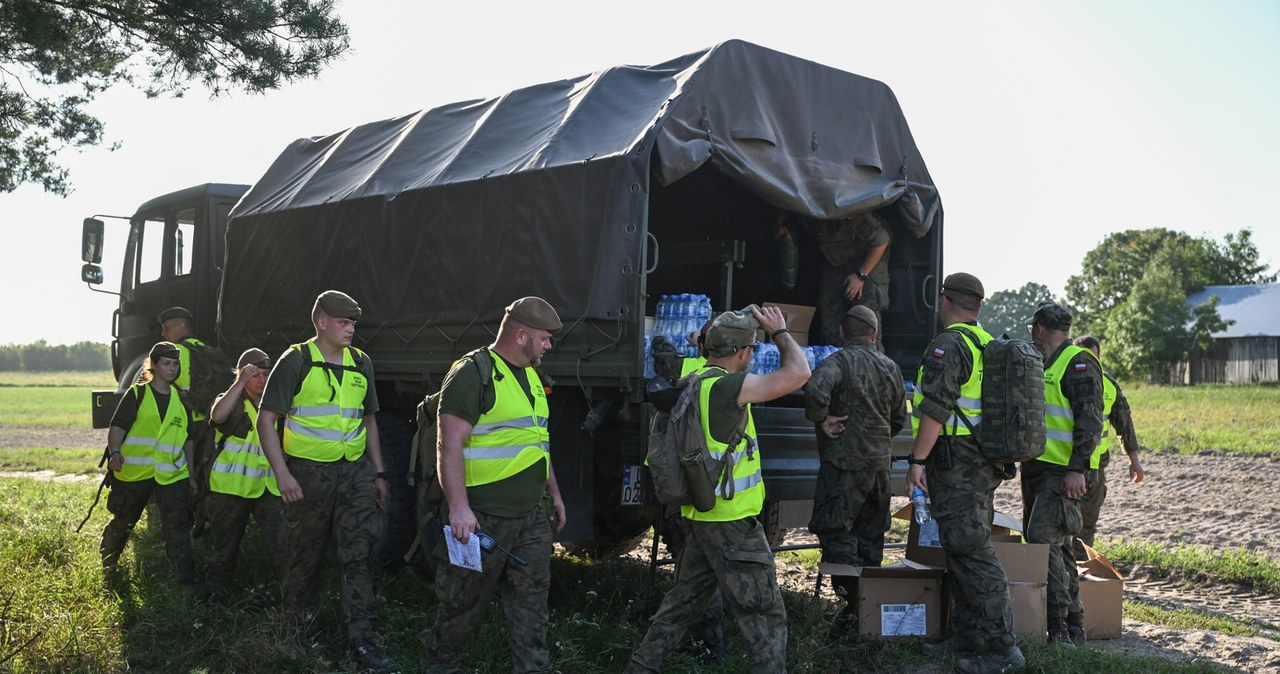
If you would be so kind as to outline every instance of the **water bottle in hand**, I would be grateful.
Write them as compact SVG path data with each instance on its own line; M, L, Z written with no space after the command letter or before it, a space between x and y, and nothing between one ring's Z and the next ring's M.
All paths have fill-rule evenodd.
M928 498L926 492L918 486L913 489L911 500L913 507L913 519L918 524L924 524L932 519L928 504Z

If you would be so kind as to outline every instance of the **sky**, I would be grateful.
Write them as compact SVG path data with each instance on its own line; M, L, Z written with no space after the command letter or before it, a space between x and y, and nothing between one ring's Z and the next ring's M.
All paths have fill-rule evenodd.
M967 271L981 276L989 293L1037 282L1062 297L1068 277L1079 273L1083 256L1115 231L1161 227L1220 240L1228 233L1250 227L1262 259L1274 271L1280 260L1280 216L1268 204L1280 178L1280 2L1249 1L897 2L664 2L427 3L420 0L338 0L338 13L349 26L352 50L316 78L261 95L234 93L214 99L196 84L180 99L150 99L125 86L102 93L89 110L105 121L107 138L121 147L65 151L59 160L70 169L75 192L63 199L30 185L0 196L6 242L0 248L0 282L9 310L0 325L0 343L108 341L116 296L91 290L80 281L80 222L95 213L127 216L149 198L205 182L252 184L289 142L458 101L494 97L524 86L574 77L622 64L651 65L731 39L740 39L885 82L895 92L945 206L944 273ZM108 219L104 289L118 287L126 226Z

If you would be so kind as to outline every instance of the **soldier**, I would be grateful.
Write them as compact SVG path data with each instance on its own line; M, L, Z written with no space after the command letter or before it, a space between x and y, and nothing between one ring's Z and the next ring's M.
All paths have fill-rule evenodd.
M787 632L785 607L776 580L774 559L758 516L764 503L764 487L750 404L772 400L800 388L810 375L803 352L785 328L785 317L777 307L758 308L752 305L749 312L725 312L716 318L706 336L707 365L698 371L724 373L704 380L700 388L700 420L711 455L723 454L728 448L724 440L744 411L747 415L745 438L734 450L733 482L736 492L730 500L718 489L712 510L700 512L690 505L681 507L687 526L687 541L679 557L675 586L665 595L645 635L630 660L626 672L656 672L690 625L700 617L717 589L733 611L749 653L751 672L784 673ZM761 327L779 346L781 365L777 371L763 375L746 374L757 344L756 333Z
M211 527L213 546L206 577L216 602L226 604L230 599L229 587L234 577L241 541L250 516L257 523L274 558L278 577L283 577L285 570L284 538L280 496L275 477L261 447L256 426L259 407L271 365L269 356L260 349L252 348L243 352L237 363L235 383L213 403L209 418L215 429L215 443L218 453L211 467L207 503L212 514Z
M874 213L868 212L833 221L812 221L825 263L820 281L819 300L821 343L825 345L838 345L843 343L839 335L839 328L847 310L853 306L866 306L873 311L879 325L880 313L889 307L888 247L891 239L889 231L883 220Z
M884 534L890 526L890 487L891 440L905 424L905 396L901 368L875 348L879 324L873 311L862 305L849 309L840 329L846 347L820 363L805 386L807 418L816 424L820 463L809 530L820 538L823 561L858 566L880 566L883 558ZM833 584L849 603L841 615L856 616L857 578L833 577Z
M162 339L175 344L179 351L181 372L175 384L183 403L190 411L192 423L189 430L193 451L190 469L194 487L194 532L197 537L204 534L210 519L204 500L213 454L214 444L212 430L207 418L207 410L213 397L220 388L210 391L200 391L194 397L192 391L193 381L205 381L209 379L203 369L211 367L207 359L192 357L193 351L199 350L206 354L212 348L196 337L192 327L193 316L189 310L178 305L162 311L157 317Z
M1083 524L1078 502L1087 492L1087 474L1103 428L1103 389L1100 363L1090 352L1071 343L1067 335L1073 318L1070 311L1054 302L1044 301L1039 304L1031 320L1031 340L1045 355L1045 397L1046 445L1044 453L1034 461L1022 462L1021 481L1024 529L1029 542L1050 544L1047 595L1048 636L1052 642L1068 646L1084 640L1083 609L1079 597L1079 581L1071 542Z
M311 314L316 337L286 350L271 372L263 394L257 422L258 437L276 478L282 501L288 569L281 584L291 639L301 646L320 589L322 564L332 539L341 568L342 594L352 654L361 667L381 672L395 671L397 665L373 644L374 592L369 558L383 526L380 505L387 500L387 480L375 415L379 408L371 359L351 344L361 309L353 298L333 289L318 295ZM283 418L282 441L276 423Z
M507 617L514 672L552 672L546 638L553 528L558 533L566 523L566 512L551 463L547 393L535 368L552 345L551 336L563 326L555 310L541 297L524 297L507 306L497 337L488 350L492 361L494 402L484 410L480 370L470 357L455 361L443 384L438 421L438 471L445 499L442 519L448 520L452 536L466 544L473 533L484 532L528 565L517 565L506 555L485 556L481 573L444 563L438 565L436 575L438 606L435 624L422 634L427 672L458 672L467 640L484 619L495 593L501 597ZM549 495L553 512L544 511L544 495Z
M114 578L118 559L134 526L154 492L160 516L166 555L182 586L193 587L197 583L192 558L191 523L191 487L188 468L191 446L188 434L190 415L177 396L172 395L180 370L178 347L169 342L158 342L150 351L144 369L143 382L132 386L122 398L112 418L108 434L108 468L112 472L107 507L113 517L104 530L100 545L103 567L109 581Z
M1129 403L1117 381L1103 370L1104 402L1104 414L1122 444L1129 461L1128 475L1134 484L1140 483L1146 476L1139 457L1140 447L1132 420ZM1085 496L1080 502L1083 524L1080 532L1073 542L1073 551L1077 560L1082 561L1088 560L1082 543L1092 546L1094 542L1100 510L1107 494L1105 471L1110 459L1110 448L1114 440L1105 431L1091 462L1096 476L1091 482ZM1100 342L1096 337L1085 335L1076 338L1073 343L1092 352L1100 360Z
M937 313L944 328L927 346L917 377L912 420L914 440L906 483L907 494L917 486L928 492L945 554L951 592L951 633L943 641L921 647L926 656L937 657L954 654L975 654L957 661L957 671L967 674L1001 671L1024 666L1025 661L1012 633L1012 611L1007 578L990 542L990 528L994 515L994 492L1004 478L1004 471L988 461L982 454L970 430L952 412L958 408L972 419L981 416L982 351L957 330L964 329L978 336L984 346L992 338L977 322L985 292L979 279L967 273L953 273L943 280ZM986 645L986 653L976 656L977 649Z

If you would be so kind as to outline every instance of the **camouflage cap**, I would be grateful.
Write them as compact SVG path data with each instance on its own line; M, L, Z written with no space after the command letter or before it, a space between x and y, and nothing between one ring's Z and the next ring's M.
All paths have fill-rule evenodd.
M271 365L269 355L262 350L257 348L249 348L242 353L235 368L240 369L247 365L252 364L262 369L270 369Z
M985 298L985 292L981 281L970 273L958 272L949 275L945 278L942 284L942 289L975 296L980 299Z
M179 349L174 343L166 341L162 341L154 344L148 355L149 360L154 363L161 358L168 358L179 359L180 355Z
M862 329L845 336L862 335L868 335L877 330L878 330L878 321L874 312L866 306L862 305L856 305L848 310L845 315L863 324ZM848 329L845 333L849 333Z
M534 296L528 296L516 300L505 308L505 314L515 320L530 327L551 332L558 332L562 327L562 323L555 309L544 299Z
M761 326L748 309L738 312L724 312L714 319L707 333L704 346L708 354L714 357L723 357L731 355L742 348L755 344L757 331Z
M185 308L180 306L175 306L162 311L157 317L157 321L162 324L167 320L175 318L184 318L188 320L193 320L193 314Z
M326 290L318 295L314 306L327 315L336 318L343 318L358 321L362 314L362 309L352 297L338 290Z
M1064 307L1052 301L1042 301L1038 305L1030 321L1032 325L1038 324L1050 329L1065 331L1070 328L1072 321L1072 313Z

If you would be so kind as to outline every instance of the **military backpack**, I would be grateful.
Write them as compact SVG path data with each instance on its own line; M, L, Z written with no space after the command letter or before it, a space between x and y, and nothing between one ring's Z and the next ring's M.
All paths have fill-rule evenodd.
M974 332L962 328L952 328L967 338L982 354L982 418L975 424L956 406L953 411L973 434L984 457L997 466L1036 459L1044 453L1046 440L1043 357L1030 342L1005 335L983 344Z
M179 341L189 354L190 386L182 397L190 410L195 413L208 415L217 396L228 390L235 379L233 364L223 351L192 338L188 338Z
M701 387L707 379L723 376L721 371L689 374L673 383L656 376L649 386L651 397L655 389L675 387L675 402L668 408L655 404L656 411L651 422L646 457L656 500L663 505L692 505L702 513L714 508L717 486L726 501L734 497L733 475L734 467L733 450L743 441L752 442L744 436L748 415L744 408L733 426L723 455L713 456L708 446L701 419L699 399ZM747 450L749 455L756 450L753 444Z

